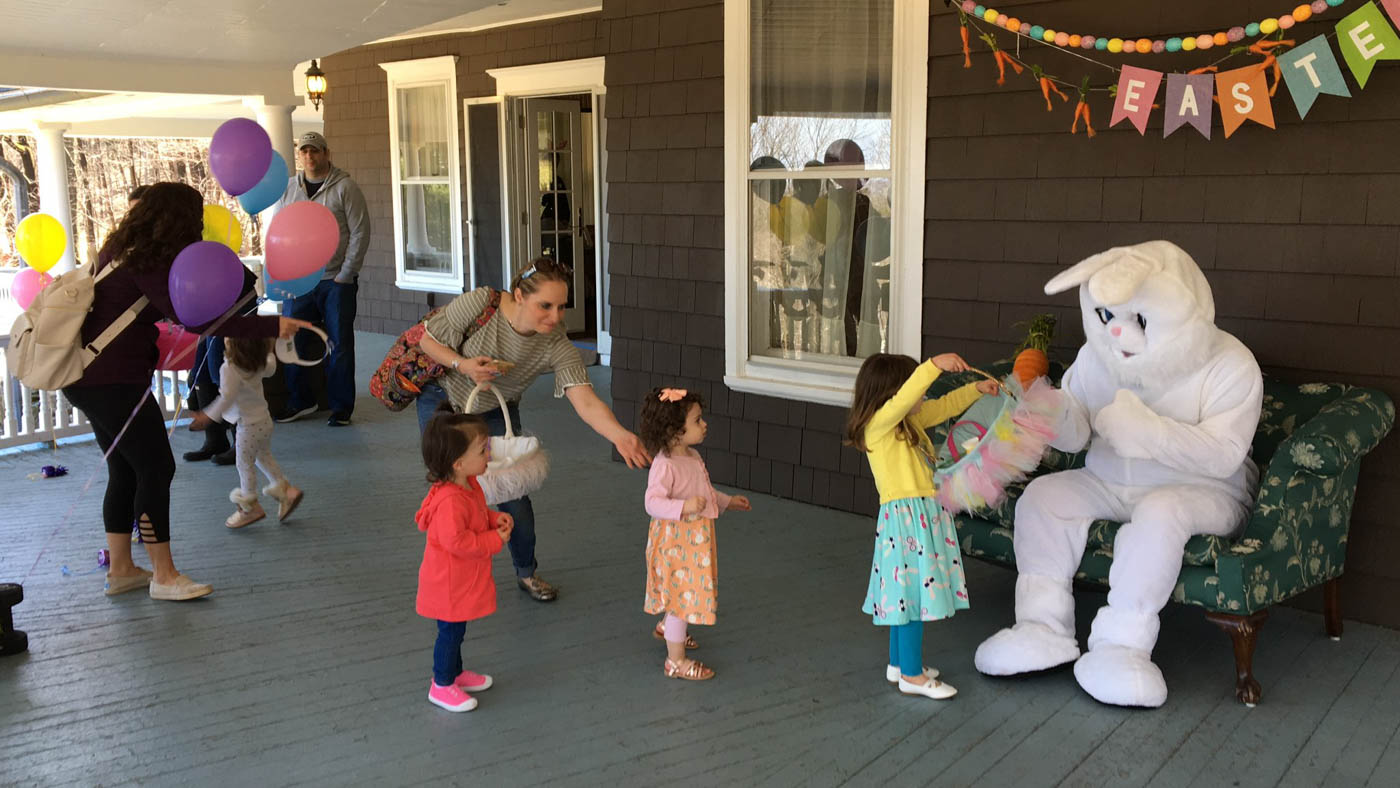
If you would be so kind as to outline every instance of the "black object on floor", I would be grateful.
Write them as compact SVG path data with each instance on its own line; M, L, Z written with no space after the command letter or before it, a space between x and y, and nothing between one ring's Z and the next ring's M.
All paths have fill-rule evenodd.
M23 601L23 589L21 585L10 583L0 583L0 656L5 656L22 653L27 650L28 642L26 633L14 629L11 608Z

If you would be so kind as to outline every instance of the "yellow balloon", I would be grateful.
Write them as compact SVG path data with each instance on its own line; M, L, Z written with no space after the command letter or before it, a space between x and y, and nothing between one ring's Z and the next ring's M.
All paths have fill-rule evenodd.
M32 268L42 273L49 269L62 258L68 243L67 234L60 222L47 214L36 213L28 216L19 223L15 238L16 249L24 261Z
M203 220L204 224L202 236L204 240L217 242L229 247L237 254L241 252L242 240L241 226L238 220L230 210L220 205L206 204L203 210Z

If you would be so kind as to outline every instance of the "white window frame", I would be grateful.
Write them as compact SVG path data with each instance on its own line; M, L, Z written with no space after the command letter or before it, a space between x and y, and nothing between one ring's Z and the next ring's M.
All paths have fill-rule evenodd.
M456 79L456 55L378 64L388 75L388 94L391 182L396 273L395 283L400 289L455 294L465 290L465 269L463 264L461 203L462 181L460 154L461 147ZM449 186L452 271L447 274L405 270L402 192L403 180L400 169L399 142L396 91L400 89L427 86L439 86L445 83L448 94L446 103L447 121L453 137L449 149ZM436 183L437 179L421 181ZM415 179L406 183L419 182Z
M857 366L826 361L755 357L749 352L749 163L750 5L749 0L726 0L725 7L725 311L725 385L738 391L849 407ZM929 0L896 0L893 25L891 133L891 259L889 352L921 357L926 124L928 71ZM822 177L841 177L847 168L826 167L821 170Z

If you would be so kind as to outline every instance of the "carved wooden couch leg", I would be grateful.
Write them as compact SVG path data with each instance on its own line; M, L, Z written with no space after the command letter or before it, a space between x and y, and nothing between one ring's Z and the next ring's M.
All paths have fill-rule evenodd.
M1340 578L1333 578L1325 583L1323 587L1324 603L1324 615L1325 627L1327 635L1334 640L1340 640L1343 630L1343 622L1341 608L1341 599Z
M1252 673L1253 658L1259 629L1268 616L1268 610L1264 609L1247 616L1210 612L1206 612L1206 618L1226 632L1231 638L1233 646L1237 673L1236 696L1243 703L1251 707L1258 703L1261 696L1261 686Z

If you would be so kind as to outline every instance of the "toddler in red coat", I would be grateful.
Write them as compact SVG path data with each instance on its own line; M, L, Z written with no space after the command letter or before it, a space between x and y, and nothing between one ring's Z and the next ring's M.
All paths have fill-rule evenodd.
M475 477L485 471L488 459L489 431L486 422L478 416L455 413L444 403L423 433L422 454L432 486L415 517L419 530L427 532L424 556L420 569L416 608L418 614L437 620L438 634L434 649L433 676L428 697L431 703L452 712L471 711L478 703L469 693L491 687L492 677L463 669L461 650L467 622L485 617L496 610L496 590L491 574L492 556L502 550L514 524L509 514L488 510L483 492Z

